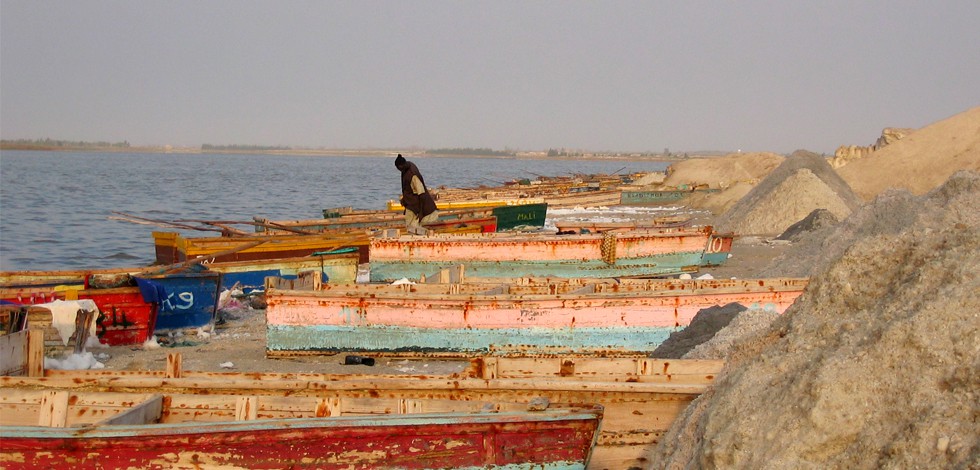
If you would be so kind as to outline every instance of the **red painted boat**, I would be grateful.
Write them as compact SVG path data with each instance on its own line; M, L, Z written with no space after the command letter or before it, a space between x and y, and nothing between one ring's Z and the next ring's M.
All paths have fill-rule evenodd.
M583 469L587 466L602 417L602 406L522 405L439 400L362 399L346 400L339 398L106 393L16 389L0 388L0 466L6 469L63 468L271 468L365 469L382 468L421 469L465 468L478 469Z
M111 346L141 344L151 337L156 325L157 309L154 304L145 301L138 287L99 288L93 289L60 289L57 285L47 287L0 287L0 300L5 300L24 305L34 305L59 300L74 300L91 299L97 304L100 313L96 320L96 333L101 343Z

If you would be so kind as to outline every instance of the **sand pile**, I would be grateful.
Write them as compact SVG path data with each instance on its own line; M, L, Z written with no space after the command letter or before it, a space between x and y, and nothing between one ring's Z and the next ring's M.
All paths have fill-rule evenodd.
M888 188L904 188L917 195L924 194L940 184L956 171L964 169L980 171L980 106L920 129L878 150L863 158L852 161L837 170L843 179L853 188L854 192L865 200L870 200Z
M805 218L816 209L825 209L839 219L843 219L860 206L861 201L831 167L824 158L811 152L796 151L721 216L716 219L714 225L721 231L732 231L739 235L779 235L789 227Z
M820 274L813 277L804 295L769 328L737 344L718 383L689 406L651 456L652 468L976 468L980 463L980 436L977 425L980 409L980 251L980 174L962 171L925 197L894 196L879 198L836 228L835 239L846 246ZM885 222L886 208L899 210L906 223Z
M667 176L663 184L670 187L693 187L704 185L716 189L723 189L728 188L738 182L746 182L754 185L781 164L785 157L772 153L737 153L727 155L723 157L699 158L671 164L667 171Z

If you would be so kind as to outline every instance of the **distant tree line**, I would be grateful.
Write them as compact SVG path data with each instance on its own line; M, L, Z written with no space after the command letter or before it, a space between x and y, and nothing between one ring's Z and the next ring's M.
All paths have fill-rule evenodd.
M220 145L204 144L200 147L202 151L247 151L251 152L262 151L282 151L291 150L291 147L285 146L271 146L249 145Z
M498 151L487 148L443 148L439 149L434 149L426 150L426 154L443 155L465 155L488 156L516 156L515 152L507 150Z
M0 141L0 145L7 147L11 146L32 147L59 148L129 148L130 144L126 141L120 142L114 142L98 141L94 142L80 141L59 140L47 138L42 139L17 139L9 140L5 139Z

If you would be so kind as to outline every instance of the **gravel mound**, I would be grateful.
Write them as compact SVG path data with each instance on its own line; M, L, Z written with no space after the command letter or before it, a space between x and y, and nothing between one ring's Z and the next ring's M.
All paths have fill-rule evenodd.
M738 342L716 385L697 399L679 417L651 457L652 468L784 468L789 469L980 468L980 435L977 424L980 411L980 274L980 176L974 172L959 172L927 195L916 197L903 190L882 196L833 229L824 246L832 251L814 255L829 259L812 279L804 295L767 329Z
M733 349L736 342L745 340L750 336L768 328L779 315L776 311L770 309L752 308L738 313L728 325L718 331L708 340L697 345L684 355L682 359L707 359L722 360L727 358Z
M675 359L680 358L697 346L711 339L720 330L724 328L741 312L748 308L738 303L730 303L724 306L715 306L699 310L689 325L683 329L673 333L659 346L653 352L650 357Z
M801 221L794 224L775 239L780 240L799 241L807 234L826 227L831 227L840 222L829 210L823 209L816 209Z

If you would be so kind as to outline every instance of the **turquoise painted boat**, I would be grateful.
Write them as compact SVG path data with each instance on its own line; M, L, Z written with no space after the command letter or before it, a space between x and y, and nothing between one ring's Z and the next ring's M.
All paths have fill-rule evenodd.
M302 257L210 263L203 265L210 271L221 273L221 288L230 290L236 286L246 293L264 289L265 277L277 277L287 279L296 279L299 273L316 271L320 273L323 282L340 283L355 283L359 258L358 249L350 248L327 252L315 253L309 256Z
M621 197L621 205L635 206L642 205L663 205L676 203L695 193L709 193L718 192L718 189L680 189L676 190L634 190L636 191L623 190Z
M460 264L465 265L467 272L476 277L498 278L537 277L661 277L696 271L701 264L709 237L713 233L711 227L700 227L633 231L618 233L562 235L548 234L515 234L495 233L449 236L441 235L429 236L373 237L370 243L370 281L375 282L389 282L403 278L412 279Z
M807 284L807 279L686 280L612 279L546 279L524 278L511 282L473 281L447 284L367 284L323 285L313 290L290 290L271 285L266 295L267 356L297 353L333 354L341 352L390 355L464 357L490 354L503 356L574 355L649 355L673 332L683 329L703 308L734 303L782 312L796 300Z

